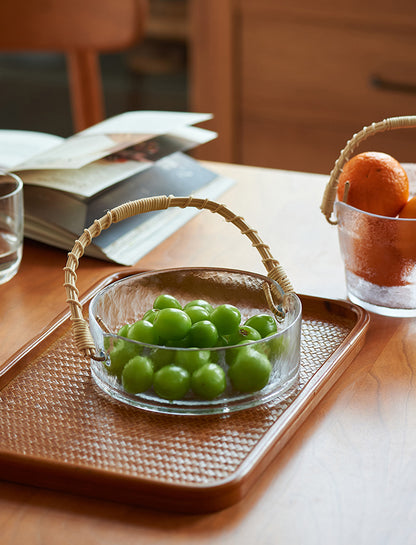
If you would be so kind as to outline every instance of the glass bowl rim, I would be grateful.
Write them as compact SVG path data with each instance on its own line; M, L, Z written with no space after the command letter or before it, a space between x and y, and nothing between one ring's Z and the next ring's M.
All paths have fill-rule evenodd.
M390 221L398 221L402 223L406 223L407 222L412 223L416 221L416 218L400 218L396 216L393 217L389 216L384 216L365 211L352 206L344 202L336 200L334 205L336 212L338 208L356 212L364 216L371 217L381 220ZM337 215L337 219L339 219L338 214Z
M89 308L89 320L93 320L95 326L101 330L104 336L116 339L121 339L148 348L159 348L167 350L188 351L197 351L203 349L195 347L171 347L149 344L120 336L118 334L106 331L97 320L95 315L91 311L95 303L102 295L121 284L134 278L149 276L160 273L164 274L169 273L194 271L223 272L231 272L241 274L247 274L275 285L279 290L283 297L289 297L296 301L297 305L297 311L291 322L277 332L267 338L268 340L276 338L282 335L295 324L294 323L302 317L302 303L298 295L294 292L290 292L284 293L279 284L274 280L260 273L236 269L213 267L179 267L175 268L155 269L132 274L119 279L105 287L95 294L90 303ZM202 350L214 351L227 350L243 344L231 345L224 347L211 347L205 348ZM264 338L257 340L251 340L244 343L244 346L250 345L251 346L265 342Z

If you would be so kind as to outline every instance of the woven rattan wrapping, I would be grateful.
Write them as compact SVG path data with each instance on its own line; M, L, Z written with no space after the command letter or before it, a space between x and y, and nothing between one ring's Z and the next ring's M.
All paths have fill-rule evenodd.
M65 280L64 284L67 295L67 301L71 310L76 346L83 355L100 358L95 352L95 345L90 333L88 325L83 316L83 310L78 298L78 289L76 285L77 276L76 271L79 265L79 260L83 255L86 247L105 229L109 228L112 224L142 213L174 207L186 208L193 207L202 210L207 210L220 216L226 221L236 226L250 241L252 245L258 251L269 277L276 282L285 293L292 292L293 288L289 279L280 263L272 256L269 246L262 241L256 230L250 227L241 216L237 215L225 206L209 200L195 197L178 197L161 195L140 199L123 204L109 211L102 217L94 222L75 242L72 250L68 255L67 263L65 269ZM282 296L280 290L272 288L269 299L273 306L281 302Z
M309 382L322 368L334 352L341 346L356 325L356 315L346 312L334 313L334 307L303 303L304 309L302 336L300 388L283 404L271 403L227 416L202 416L194 417L163 415L145 412L114 401L99 390L91 379L89 361L79 355L71 334L69 319L61 325L56 340L47 342L37 355L0 393L0 463L16 455L24 465L25 458L54 464L58 467L97 469L125 478L145 479L152 483L165 483L179 487L192 485L215 486L225 480L232 480L237 471L299 396L300 392L307 391ZM25 483L25 477L21 476L17 478ZM65 489L65 482L58 487Z

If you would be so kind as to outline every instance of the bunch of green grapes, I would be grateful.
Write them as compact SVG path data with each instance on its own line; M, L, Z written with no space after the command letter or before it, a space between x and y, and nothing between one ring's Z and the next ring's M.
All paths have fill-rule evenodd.
M152 307L136 323L123 325L118 332L119 339L114 342L109 350L109 361L104 364L107 372L116 377L126 392L136 394L152 389L159 397L169 400L179 400L190 392L198 399L212 400L223 394L227 386L227 373L232 388L239 393L249 393L258 391L265 387L269 380L272 368L270 360L270 343L258 343L252 346L247 345L247 341L258 341L276 333L278 329L275 319L269 314L256 314L242 323L240 310L233 305L223 304L213 308L207 301L199 299L189 302L182 307L177 299L167 294L161 294L155 300ZM225 365L221 366L217 357L222 351L225 355ZM277 337L278 344L273 350L281 351L281 339ZM231 347L224 351L211 349ZM143 344L131 343L129 339Z

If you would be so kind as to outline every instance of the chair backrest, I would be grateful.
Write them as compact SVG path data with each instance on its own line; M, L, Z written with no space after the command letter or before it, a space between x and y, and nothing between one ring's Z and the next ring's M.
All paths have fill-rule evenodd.
M0 5L0 50L10 52L52 51L65 53L68 61L68 71L74 130L77 132L102 120L104 116L104 106L101 75L99 65L99 53L122 51L139 42L143 38L148 12L148 0L1 0Z

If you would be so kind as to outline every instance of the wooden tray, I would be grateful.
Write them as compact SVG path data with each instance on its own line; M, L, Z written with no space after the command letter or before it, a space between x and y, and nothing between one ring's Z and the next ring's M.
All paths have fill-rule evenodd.
M339 377L362 347L369 322L369 315L361 308L347 302L301 296L303 307L300 384L298 389L283 403L273 402L226 416L176 416L151 413L121 404L105 395L94 383L90 374L89 360L79 355L72 337L69 313L58 317L48 330L23 349L5 365L0 376L0 478L6 480L106 499L163 509L193 513L219 510L239 501ZM120 273L109 277L89 291L82 301L85 309L93 295L105 285L127 275Z

